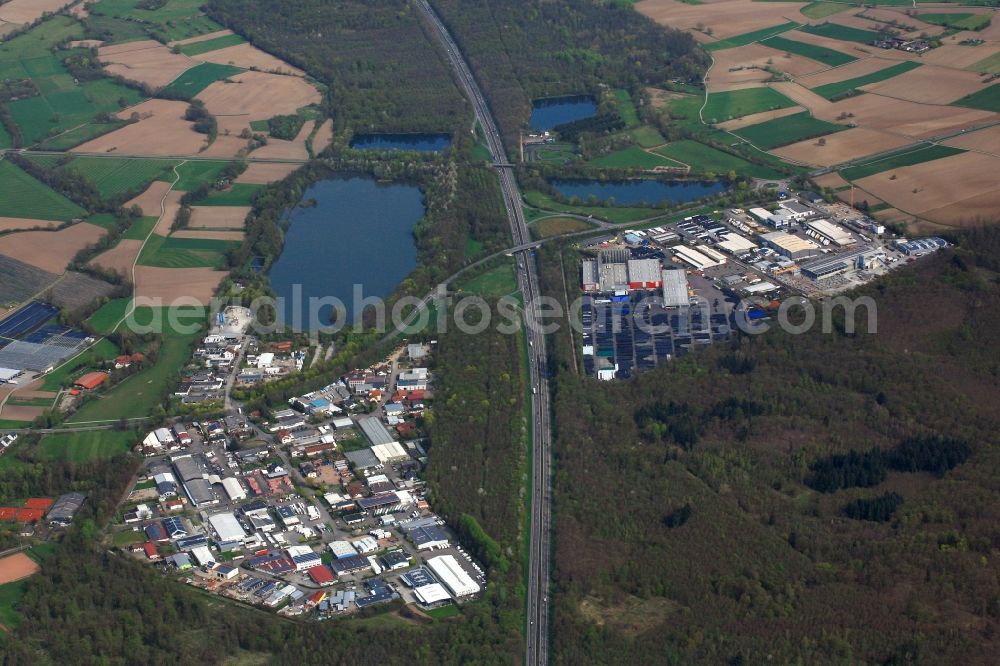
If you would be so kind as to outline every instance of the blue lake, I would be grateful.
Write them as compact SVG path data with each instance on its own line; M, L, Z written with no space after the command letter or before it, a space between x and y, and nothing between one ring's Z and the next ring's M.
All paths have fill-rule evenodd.
M576 96L538 99L533 102L530 124L531 131L542 131L549 130L558 125L593 116L597 111L596 103L591 96Z
M450 145L450 135L446 134L358 134L353 137L350 144L350 148L359 149L428 151L442 151Z
M355 285L362 285L361 297L389 297L416 265L416 249L412 232L414 227L424 214L423 195L417 186L378 183L372 178L356 176L318 181L304 193L301 205L291 211L282 253L271 269L269 275L274 293L286 300L279 319L297 329L308 330L310 326L309 298L335 297L344 303L349 321L353 321ZM327 305L318 310L317 321L322 324L331 324L333 308ZM294 307L296 301L301 314L296 318Z
M577 197L584 201L593 196L602 201L613 198L616 205L658 204L662 202L683 203L724 192L727 188L726 183L718 181L663 181L644 179L605 181L589 180L552 180L551 183L559 193L566 197Z

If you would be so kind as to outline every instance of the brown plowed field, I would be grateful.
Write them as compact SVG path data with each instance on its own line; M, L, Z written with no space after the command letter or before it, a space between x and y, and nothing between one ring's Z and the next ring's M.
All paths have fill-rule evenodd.
M169 46L185 45L204 41L208 41L215 38L227 36L233 34L232 30L226 29L192 37L186 39L173 41L169 43Z
M152 40L145 40L118 45L102 47L98 49L99 59L108 72L146 85L153 89L157 89L167 85L185 71L199 63L183 55L173 53L167 46Z
M170 190L171 184L167 182L159 181L154 181L145 192L132 199L123 206L127 208L137 204L141 208L145 216L160 216L160 203L166 193Z
M114 247L96 256L90 263L110 270L114 270L130 280L131 276L131 268L142 247L142 241L136 240L123 239Z
M1000 126L994 126L986 129L964 134L960 136L949 139L943 143L949 146L982 152L992 153L996 155L1000 156Z
M871 154L889 150L912 143L909 139L879 131L858 127L824 136L826 143L823 147L817 144L818 138L811 139L791 144L771 151L772 153L784 158L819 166L832 166Z
M48 228L58 226L62 223L58 221L42 220L38 220L26 218L0 217L0 231L23 230L29 230L37 227Z
M210 230L188 229L175 231L170 237L180 238L203 239L234 241L242 241L245 236L245 231Z
M312 147L314 155L318 155L330 146L333 140L333 120L328 118L324 120L317 130L312 140Z
M988 111L957 107L929 105L888 98L872 94L865 94L831 104L825 101L821 108L811 109L818 118L833 121L842 113L852 113L851 121L863 127L882 130L914 138L923 139L968 127L980 125L999 116Z
M183 119L187 106L186 102L150 99L120 113L119 117L128 118L134 113L139 113L139 121L99 137L74 148L73 152L137 154L146 155L198 155L207 138L191 129L194 124Z
M759 30L791 21L804 22L799 9L808 3L792 2L768 3L752 3L745 0L732 0L694 5L687 4L674 0L643 0L634 6L637 10L658 23L680 29L689 29L698 39L699 33L693 29L700 25L712 29L712 41Z
M266 159L290 159L307 160L309 156L306 141L311 133L315 121L306 121L296 136L292 141L271 138L266 145L259 148L251 153L252 157Z
M219 118L220 132L223 128L224 117L242 116L242 127L248 127L252 120L265 120L276 115L293 114L301 107L320 102L321 97L318 91L302 78L250 71L229 78L230 82L214 82L197 96L205 105L208 111ZM227 123L226 128L231 129Z
M207 305L219 284L229 274L224 271L218 271L207 268L168 268L136 266L136 293L140 297L161 299L164 306L169 305L181 298L194 299L203 305Z
M867 75L898 64L898 60L875 57L866 57L839 67L824 70L817 73L801 77L796 82L808 88L814 88L819 86L851 79Z
M248 43L244 43L192 56L197 60L223 64L230 64L246 69L254 68L264 72L272 72L296 76L304 76L303 71L266 52L259 49Z
M953 223L990 212L994 215L1000 210L1000 183L995 176L1000 170L1000 159L982 154L968 152L950 157L887 171L859 180L856 184L891 204L912 213L936 222Z
M247 214L251 211L251 207L235 206L192 206L188 227L218 230L223 229L240 229L244 227Z
M31 231L14 233L3 236L0 252L8 256L46 271L54 273L62 273L76 254L87 246L94 243L107 232L102 228L86 222L81 222L57 231Z
M0 20L8 23L19 24L26 24L31 23L40 18L47 12L53 13L69 4L71 0L12 0L0 6Z
M986 87L982 78L976 73L931 65L925 65L881 82L863 86L863 90L874 94L926 104L947 104Z
M154 233L163 236L169 235L170 229L174 222L177 214L181 207L180 201L184 194L182 191L172 190L167 193L163 203L163 213L159 218L154 228Z
M297 164L283 163L269 163L255 162L250 164L247 168L234 182L238 183L261 184L267 184L281 180L301 166ZM314 152L321 132L323 132L322 126L314 139Z

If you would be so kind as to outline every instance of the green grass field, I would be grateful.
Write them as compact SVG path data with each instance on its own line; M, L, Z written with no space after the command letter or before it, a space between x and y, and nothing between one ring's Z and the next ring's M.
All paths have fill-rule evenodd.
M196 202L197 206L249 206L253 204L253 197L263 186L255 184L237 183L232 185L229 189L222 191L213 191L207 197Z
M165 90L180 93L188 97L194 97L214 82L222 80L240 73L245 70L232 66L213 63L203 63L186 71L167 86Z
M890 170L927 162L961 154L964 150L941 145L931 145L926 147L897 152L870 162L851 167L840 171L840 175L848 181L855 181L863 178Z
M981 60L965 68L965 70L983 73L993 74L1000 73L1000 52L998 52Z
M13 141L11 136L4 125L0 124L0 149L8 149L13 147Z
M87 323L95 329L98 333L105 334L110 333L115 324L121 320L128 308L131 299L126 297L110 300L102 306L87 319Z
M129 31L130 26L144 25L155 34L158 39L165 42L184 39L221 30L221 26L206 16L201 10L204 0L170 0L162 7L153 11L138 9L136 0L101 0L99 10L112 19L120 19L109 26L114 34L114 41L123 41L133 36ZM141 38L147 38L143 33Z
M623 89L619 89L614 92L617 102L619 115L628 128L632 128L638 126L640 122L636 108L628 91Z
M93 122L65 131L43 140L37 146L39 150L66 151L97 137L124 126L126 121L111 123L99 123Z
M239 242L209 239L166 237L153 234L146 243L138 259L138 265L171 268L187 268L204 267L220 269L225 267L225 251L232 247L238 246Z
M499 266L474 276L461 283L459 287L462 291L475 294L488 299L501 297L516 292L518 288L513 269L512 261L507 261Z
M123 417L129 418L145 416L157 405L164 396L172 379L189 359L191 345L201 333L180 332L168 326L162 335L162 343L156 363L129 377L101 395L100 399L86 404L67 422L78 423L93 421L113 421ZM181 324L190 324L202 321L205 315L205 308L186 308L187 317ZM152 314L151 308L140 308L135 318L138 324L150 323ZM114 452L116 447L127 446L123 439L108 443L106 447ZM79 444L79 449L90 452L91 445ZM168 324L164 307L160 312Z
M86 221L90 223L101 227L105 229L112 229L117 227L119 221L116 215L109 213L100 213L88 217Z
M20 614L16 611L15 607L24 595L27 588L28 580L23 578L22 580L17 581L0 585L0 623L9 628L14 629L19 625L22 618Z
M819 1L812 2L804 7L800 10L803 15L811 19L816 20L840 13L851 7L851 5L835 2L830 2Z
M531 161L546 163L563 164L577 159L578 158L576 145L568 142L554 142L554 143L526 148L526 157ZM487 150L486 157L486 161L491 159Z
M822 85L812 89L813 92L827 99L834 99L860 87L889 79L921 66L921 64L913 61L907 61L896 64L866 75L838 82Z
M450 605L443 606L425 611L427 615L438 620L459 616L461 612L455 604L448 604ZM687 2L691 2L691 0L684 0Z
M826 37L843 41L864 44L869 44L873 41L879 39L882 35L882 33L827 22L816 25L807 25L800 28L800 32Z
M204 183L213 183L217 178L219 173L231 163L226 161L187 161L175 168L180 177L173 188L182 191L192 191ZM173 174L169 172L163 179L169 182L173 182Z
M793 22L786 23L750 32L737 35L704 45L705 49L711 51L722 50L746 45L766 39L787 31L798 28L800 24Z
M844 130L846 126L833 123L814 118L807 111L744 127L732 132L749 141L762 150L768 150L800 141Z
M843 65L854 61L858 58L827 48L785 38L779 36L760 42L764 45L782 51L802 56L833 67Z
M185 55L190 56L198 55L245 43L245 39L239 35L235 34L224 36L180 46L180 52Z
M43 437L35 450L41 459L67 459L73 462L84 462L95 459L112 457L119 454L127 452L138 439L135 433L110 430L50 434ZM84 406L81 412L88 410L92 403Z
M631 130L629 132L633 139L643 148L650 148L664 144L666 140L655 127L644 125Z
M691 166L693 173L698 174L712 173L724 175L733 170L738 176L766 179L775 179L783 177L782 173L772 168L754 164L740 157L700 143L696 141L686 139L674 142L655 151L660 154Z
M86 213L83 209L8 161L2 160L0 166L0 217L21 217L33 219L66 221L79 217L84 217Z
M122 235L122 239L131 240L145 240L156 224L159 218L152 216L144 216L135 220Z
M589 162L592 166L610 168L630 168L651 170L659 166L675 166L670 162L643 150L635 145L597 158Z
M538 191L525 191L524 196L525 201L531 206L549 211L574 213L580 215L593 217L617 224L623 224L661 215L663 211L659 209L636 207L609 207L563 204Z
M939 25L959 30L967 30L976 31L981 30L986 27L991 23L991 14L965 13L920 13L915 17L920 20L930 24Z
M1000 112L1000 84L994 84L977 92L962 98L952 103L952 105L979 109L996 112Z
M168 171L177 162L171 160L118 158L112 157L76 157L66 167L83 176L93 184L103 198L110 199L120 195L142 191L153 181Z
M706 122L720 122L765 111L791 107L795 105L793 101L769 87L759 87L710 94L702 115Z
M540 238L545 238L592 229L593 225L582 220L565 217L552 217L537 221L531 225L531 229L535 237Z

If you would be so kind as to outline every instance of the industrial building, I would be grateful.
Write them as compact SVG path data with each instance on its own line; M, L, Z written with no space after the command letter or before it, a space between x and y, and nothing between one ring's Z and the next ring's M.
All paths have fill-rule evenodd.
M757 245L741 235L734 232L720 234L721 240L715 246L733 255L738 256L757 249Z
M209 516L209 522L218 537L219 541L225 542L234 541L242 541L247 535L245 531L232 512L226 512Z
M884 255L884 251L877 248L865 248L830 257L819 259L801 266L802 273L813 280L819 280L843 273L856 268L864 268L867 262Z
M841 227L826 220L817 220L805 223L807 227L821 238L834 244L841 247L851 245L857 242L851 234Z
M930 253L943 248L947 246L947 242L940 238L936 237L928 237L930 238L918 239L909 241L901 240L895 244L900 251L909 256L919 256Z
M433 573L455 597L463 597L478 593L481 588L462 568L453 555L442 555L428 560L427 564Z
M664 307L676 307L688 305L689 299L687 279L685 271L680 269L664 269L662 272L662 283Z
M393 443L395 439L377 417L367 416L358 419L358 425L369 440L374 445Z
M64 527L69 525L85 500L85 495L78 492L73 492L62 495L58 498L49 511L46 518L51 525Z
M677 245L670 249L677 257L697 270L702 270L724 264L726 260L722 255L716 252L715 254L723 259L720 260L709 256L703 252L705 246L700 246L696 249L683 245Z
M760 236L760 238L765 245L790 258L796 260L808 257L813 256L819 252L819 246L810 239L794 235L780 231L776 231Z
M236 502L247 498L247 493L239 481L239 480L233 477L223 478L221 482L223 488L231 502Z
M661 265L659 259L630 259L627 263L628 280L630 289L654 289L662 287Z
M581 266L581 284L583 292L593 292L598 291L600 283L597 261L592 259L583 259Z

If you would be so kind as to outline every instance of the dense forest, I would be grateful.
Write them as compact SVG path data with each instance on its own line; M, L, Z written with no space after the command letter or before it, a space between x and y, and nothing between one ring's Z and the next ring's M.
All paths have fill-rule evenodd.
M430 40L408 0L291 0L280 2L261 0L209 0L205 9L211 17L234 30L262 48L305 70L331 87L330 106L336 128L362 132L450 132L467 125L467 107L436 44Z
M894 664L993 663L1000 647L1000 562L997 541L1000 395L1000 229L972 231L957 249L926 258L863 289L878 303L878 334L811 333L795 336L778 331L703 350L624 383L603 383L577 376L571 339L564 331L552 336L557 438L554 663L867 663ZM574 252L542 251L544 291L561 296L560 258L571 281L577 275Z
M708 62L689 34L661 27L636 12L628 2L596 2L592 0L431 0L468 60L488 99L509 147L516 146L519 132L526 127L533 98L566 94L596 92L603 85L628 88L659 84L675 78L686 80L699 75Z

